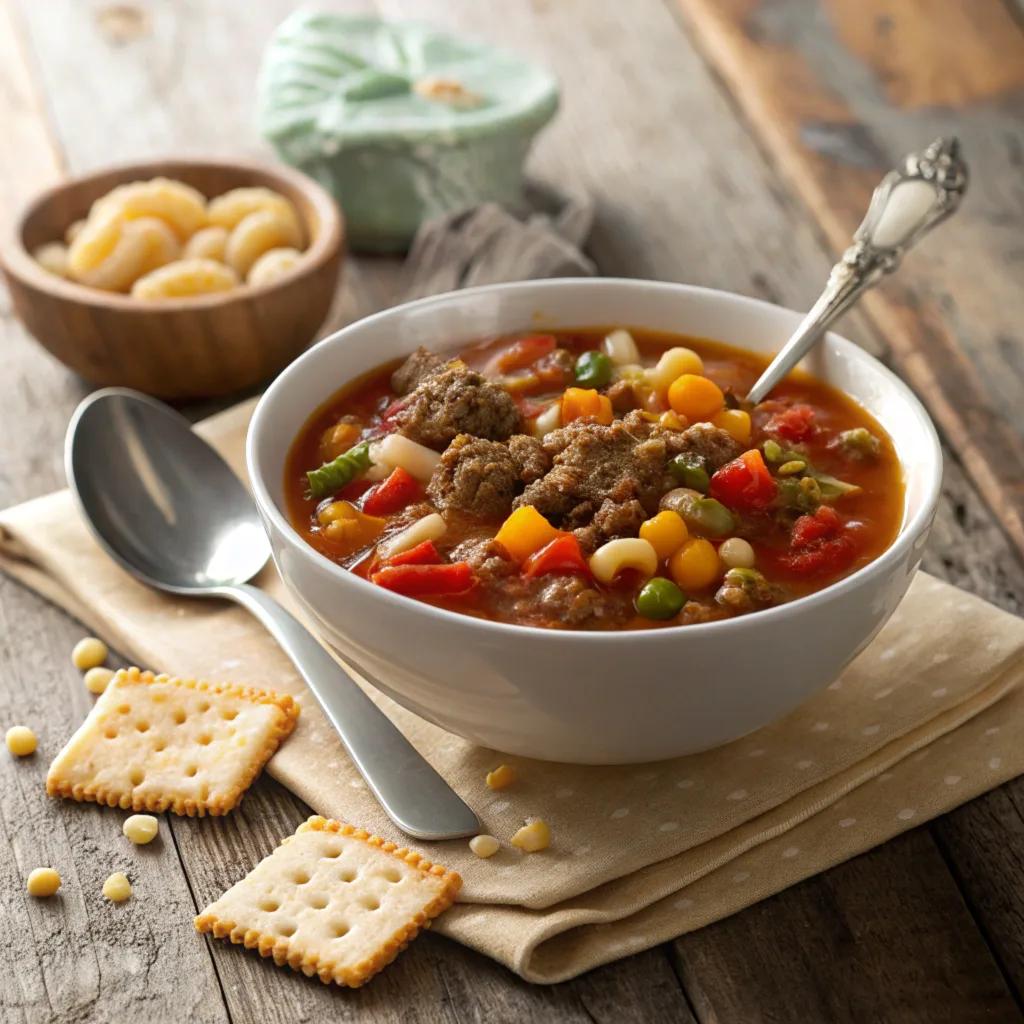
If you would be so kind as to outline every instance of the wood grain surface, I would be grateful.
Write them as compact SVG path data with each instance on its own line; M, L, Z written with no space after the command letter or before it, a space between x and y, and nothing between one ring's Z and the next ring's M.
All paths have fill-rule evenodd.
M288 834L309 810L269 779L260 781L237 812L222 821L164 820L153 850L131 851L106 810L53 805L40 795L47 760L84 714L90 701L67 655L81 628L11 582L0 579L0 716L30 723L40 734L40 751L25 763L0 757L0 920L19 940L13 957L0 958L0 1019L15 1021L370 1021L1019 1021L1024 978L1023 784L1014 782L896 841L676 942L549 988L530 987L495 964L438 936L426 934L365 990L339 992L192 933L190 917ZM592 252L603 272L711 284L805 309L817 293L839 246L839 230L807 192L833 170L848 179L847 219L887 157L861 141L848 110L892 104L894 122L879 137L895 149L953 127L992 162L978 217L955 234L963 250L907 263L909 299L889 305L934 330L959 358L982 366L961 390L973 449L951 429L945 486L926 568L1013 611L1024 611L1024 567L997 519L975 489L977 451L991 457L995 423L1012 451L1024 403L1013 404L1018 381L994 372L1013 352L1024 304L1002 269L1013 236L997 215L1020 199L1020 178L995 151L1009 152L1017 127L985 141L973 113L1004 126L1020 114L1002 72L962 71L959 95L972 95L970 107L932 109L927 73L901 69L902 43L863 61L880 19L892 18L897 38L935 47L908 20L937 5L898 0L816 6L788 0L685 0L686 18L672 0L634 0L628 5L576 0L383 0L377 5L335 2L323 6L421 18L523 50L553 66L564 84L564 111L539 144L531 169L564 189L589 191L598 204ZM112 6L90 0L0 0L0 218L67 168L77 173L115 161L173 154L265 155L250 127L253 81L263 43L291 0L179 2ZM23 500L61 485L60 450L66 419L86 388L27 338L0 297L0 504ZM751 115L751 101L710 40L730 18L745 19L743 60L791 64L788 90L770 92L778 133L809 123L812 156L786 158ZM909 366L926 358L872 309L844 324L844 333L899 366L939 416L957 392L929 391ZM352 261L335 317L341 322L390 303L404 288L403 272L387 260ZM66 881L61 896L40 904L24 894L23 876L43 862L57 867ZM130 863L134 900L117 907L98 895L104 877ZM838 82L826 61L778 60L775 52L812 54L822 32L842 51ZM953 0L961 33L993 14L976 14L990 0ZM971 291L986 267L999 272L980 295ZM982 312L981 296L1003 302L995 319ZM952 269L970 262L967 291Z

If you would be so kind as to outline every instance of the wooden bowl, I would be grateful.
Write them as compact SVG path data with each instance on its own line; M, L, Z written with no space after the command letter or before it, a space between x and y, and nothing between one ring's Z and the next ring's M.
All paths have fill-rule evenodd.
M309 346L328 313L335 293L344 249L344 222L337 204L327 192L305 175L287 168L246 161L170 160L126 165L65 181L35 199L0 244L0 260L17 314L34 337L64 364L97 385L130 387L164 399L208 398L247 388L271 377ZM308 245L298 266L278 281L204 296L146 301L73 283L44 270L30 255L40 244L62 240L69 224L86 216L92 203L118 185L159 176L184 181L210 198L239 186L264 186L279 192L295 203L304 224Z

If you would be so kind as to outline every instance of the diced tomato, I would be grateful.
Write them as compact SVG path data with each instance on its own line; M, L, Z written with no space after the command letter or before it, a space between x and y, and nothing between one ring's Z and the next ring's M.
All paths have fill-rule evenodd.
M572 360L567 363L559 358L557 350L542 358L535 366L533 371L537 376L541 385L550 390L562 390L575 381L574 364Z
M535 418L541 414L548 406L544 404L537 403L528 398L516 393L512 393L513 400L519 408L525 420Z
M488 368L500 373L508 373L515 370L526 369L555 349L557 340L551 335L531 335L524 338L518 339L496 356Z
M433 565L415 564L384 567L371 575L372 583L405 596L436 596L460 594L470 589L475 581L470 565L464 561L450 564Z
M816 432L815 411L811 406L804 404L798 404L774 414L765 425L764 430L778 438L792 444L800 443L807 440Z
M709 495L731 510L742 513L764 512L776 498L777 486L757 449L751 449L718 470L711 479Z
M526 559L522 567L522 573L528 579L552 573L582 573L590 576L590 568L583 555L576 537L570 533L566 533L552 541Z
M375 486L367 493L361 509L368 515L385 516L404 508L418 497L421 491L420 485L403 467L397 467L386 479Z
M844 520L834 509L823 504L812 514L802 516L793 525L790 540L790 552L779 557L780 565L797 577L808 578L841 572L850 566L856 555L856 545Z
M406 551L391 557L384 562L385 567L409 565L436 565L441 564L441 557L432 540L427 540Z
M381 437L393 431L395 417L408 405L410 400L409 396L397 399L387 406L381 414L380 422L368 432L371 438Z

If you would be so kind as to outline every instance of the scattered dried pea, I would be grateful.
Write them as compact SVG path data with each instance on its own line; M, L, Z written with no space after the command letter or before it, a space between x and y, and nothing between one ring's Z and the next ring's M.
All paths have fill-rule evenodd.
M487 858L492 856L499 851L500 845L498 841L495 837L485 834L481 834L472 838L469 843L470 850L479 858Z
M104 884L102 889L103 895L114 902L122 902L131 896L131 886L126 876L120 872L116 872L108 877Z
M516 781L518 776L516 769L508 765L503 764L487 774L486 779L487 786L492 789L500 789Z
M94 637L87 637L77 643L72 652L72 661L76 668L83 671L102 665L107 656L108 650L104 642Z
M550 843L550 830L544 821L537 819L530 822L518 830L511 840L512 845L528 853L536 852L547 848Z
M84 676L84 684L89 691L94 694L102 694L115 674L112 670L101 666L97 666L88 670Z
M37 739L34 733L30 728L23 726L14 726L7 730L5 738L6 744L11 753L17 756L22 757L32 754L37 748Z
M32 897L42 898L52 896L57 892L61 884L60 875L52 868L36 868L29 875L27 881L27 890Z
M159 824L158 819L152 815L136 814L127 818L123 825L123 833L129 840L137 845L147 844L155 838L158 832Z

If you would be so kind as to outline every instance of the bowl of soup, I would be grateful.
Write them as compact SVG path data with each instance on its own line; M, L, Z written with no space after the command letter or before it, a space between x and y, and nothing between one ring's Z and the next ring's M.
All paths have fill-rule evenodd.
M644 281L567 279L471 289L400 306L359 322L316 345L275 380L255 411L246 450L252 484L285 586L314 629L381 691L419 715L476 743L522 756L582 763L630 763L677 756L726 743L774 720L834 680L889 618L919 565L938 497L942 457L933 425L909 389L870 355L832 333L764 402L752 406L744 396L801 316L763 302L705 289Z

